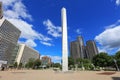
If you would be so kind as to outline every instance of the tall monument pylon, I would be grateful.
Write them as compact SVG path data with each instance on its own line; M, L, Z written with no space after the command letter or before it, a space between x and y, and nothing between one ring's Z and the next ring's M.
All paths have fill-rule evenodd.
M61 15L62 27L62 71L64 72L68 71L68 46L67 33L67 22L66 9L63 7L61 11Z

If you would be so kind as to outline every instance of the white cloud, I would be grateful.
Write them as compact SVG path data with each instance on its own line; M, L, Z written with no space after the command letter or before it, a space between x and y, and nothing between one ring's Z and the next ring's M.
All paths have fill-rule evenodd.
M74 31L78 34L81 34L82 33L80 29L76 29L76 31Z
M54 46L50 43L41 41L41 44L43 44L47 46Z
M12 6L13 3L17 1L18 0L0 0L6 7L8 6Z
M25 41L18 41L19 44L25 44L30 47L36 47L37 45L34 41L34 40L29 39Z
M21 18L27 19L25 18L27 18L31 20L32 20L32 18L30 14L28 12L25 6L22 2L21 0L2 0L3 4L4 8L4 15L8 18L18 18L16 19ZM12 9L9 9L10 8ZM1 0L0 0L0 1L1 1Z
M120 51L120 48L118 48L117 52Z
M48 32L47 33L52 36L55 37L61 37L61 31L62 33L61 27L57 26L56 26L48 19L44 21L43 20L43 24L47 27Z
M113 24L109 25L110 26L105 26L105 29L110 29L120 25L120 20L119 20Z
M116 5L119 6L120 4L120 0L116 0Z
M120 47L120 35L119 37L120 31L120 24L119 26L115 26L117 27L107 29L95 37L96 42L97 41L102 45L109 48L115 48Z
M120 31L120 21L119 19L116 23L105 27L105 30L101 33L95 37L95 39L101 46L98 47L100 53L101 52L109 52L107 53L111 54L115 52L117 52L118 49L119 51L120 43L120 35L119 37Z
M52 39L45 36L32 29L33 25L32 24L28 24L27 22L20 19L7 19L12 23L16 26L16 27L22 31L21 36L21 38L30 39L34 40L37 39L44 41L47 41L52 40Z
M107 52L107 50L106 49L102 47L103 48L99 47L98 48L99 53L103 52Z
M28 39L25 43L26 45L32 47L36 47L38 45L32 40Z
M51 41L52 39L48 37L47 37L42 34L38 32L33 29L33 25L25 21L26 19L31 21L32 19L32 17L28 12L25 5L22 3L22 0L0 0L1 1L3 2L4 10L4 17L10 21L12 23L19 29L20 29L22 33L21 34L20 38L22 38L26 39L25 44L30 45L28 46L36 47L37 45L35 42L35 40L46 41ZM20 40L19 42L21 42Z
M43 56L47 56L51 58L52 60L52 62L57 62L61 63L62 58L59 56L46 55L41 55L41 59Z

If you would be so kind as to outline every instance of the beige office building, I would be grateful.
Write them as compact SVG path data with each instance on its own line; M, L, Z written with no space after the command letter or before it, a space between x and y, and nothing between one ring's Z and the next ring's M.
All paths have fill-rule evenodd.
M28 62L30 58L39 59L40 59L40 55L38 51L34 50L34 49L29 47L24 44L19 44L19 48L16 59L15 61L19 64L18 65L21 63L24 65Z

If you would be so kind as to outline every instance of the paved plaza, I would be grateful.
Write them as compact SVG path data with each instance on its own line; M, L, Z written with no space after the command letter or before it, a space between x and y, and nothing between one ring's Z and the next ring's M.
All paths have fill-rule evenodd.
M65 73L61 72L57 72L52 70L13 70L9 71L0 71L0 80L120 80L120 72L115 72L111 71L113 72L108 71L110 72L106 71L108 72L100 71L79 71L75 72L74 70L74 72L70 71Z

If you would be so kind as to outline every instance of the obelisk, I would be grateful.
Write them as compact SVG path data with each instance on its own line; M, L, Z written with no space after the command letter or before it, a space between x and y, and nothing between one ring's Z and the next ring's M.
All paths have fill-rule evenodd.
M61 16L62 20L61 18L62 24L62 71L64 72L68 71L68 46L67 33L67 22L66 9L63 7L61 11Z

